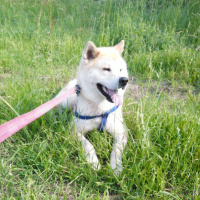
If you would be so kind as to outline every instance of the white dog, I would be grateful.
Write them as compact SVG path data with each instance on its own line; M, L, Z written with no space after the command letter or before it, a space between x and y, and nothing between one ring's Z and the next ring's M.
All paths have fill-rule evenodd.
M124 48L124 41L122 40L121 42L113 47L105 47L97 48L92 42L88 42L84 49L78 69L76 78L68 83L59 93L56 97L60 96L72 87L77 87L77 94L74 94L59 105L60 108L68 107L74 109L74 116L75 130L72 132L77 134L79 140L82 144L87 161L96 169L100 169L100 165L93 146L85 137L87 132L96 129L101 131L104 129L111 134L114 140L112 153L111 154L111 166L115 173L118 174L122 171L122 158L121 154L127 143L127 134L123 126L122 107L123 99L123 95L127 86L128 78L127 65L121 55Z

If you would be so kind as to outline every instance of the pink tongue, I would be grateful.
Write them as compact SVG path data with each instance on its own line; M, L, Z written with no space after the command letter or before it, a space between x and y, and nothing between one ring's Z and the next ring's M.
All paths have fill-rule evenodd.
M122 105L123 101L122 95L121 97L119 94L117 94L115 90L112 90L108 89L108 93L111 97L112 100L115 104L119 106Z

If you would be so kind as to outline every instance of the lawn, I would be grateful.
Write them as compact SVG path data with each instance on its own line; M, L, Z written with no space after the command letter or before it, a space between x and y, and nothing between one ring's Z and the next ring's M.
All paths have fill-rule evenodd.
M96 172L87 164L80 144L71 137L69 124L72 116L66 112L57 115L53 112L49 112L0 144L0 199L131 199L190 199L198 200L200 195L200 5L199 0L105 0L98 1L92 0L26 0L0 0L0 125L16 117L31 110L53 98L66 83L76 75L76 69L79 63L82 51L88 40L92 41L98 46L111 46L125 39L125 47L123 55L129 68L130 82L123 107L124 118L129 140L123 155L123 162L124 170L120 176L116 177L110 167L109 163L112 146L112 139L108 133L90 132L88 137L95 148L102 167L101 171Z

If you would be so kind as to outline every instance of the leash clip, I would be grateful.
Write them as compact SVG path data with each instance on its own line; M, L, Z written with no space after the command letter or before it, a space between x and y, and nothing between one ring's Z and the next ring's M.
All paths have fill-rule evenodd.
M74 86L76 87L75 91L77 95L77 97L80 93L80 89L81 90L80 86L78 84Z

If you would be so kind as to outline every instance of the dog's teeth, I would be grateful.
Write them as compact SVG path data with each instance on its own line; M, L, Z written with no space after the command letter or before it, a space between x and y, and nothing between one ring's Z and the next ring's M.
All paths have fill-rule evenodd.
M108 93L107 90L107 88L103 86L103 88L104 92Z

